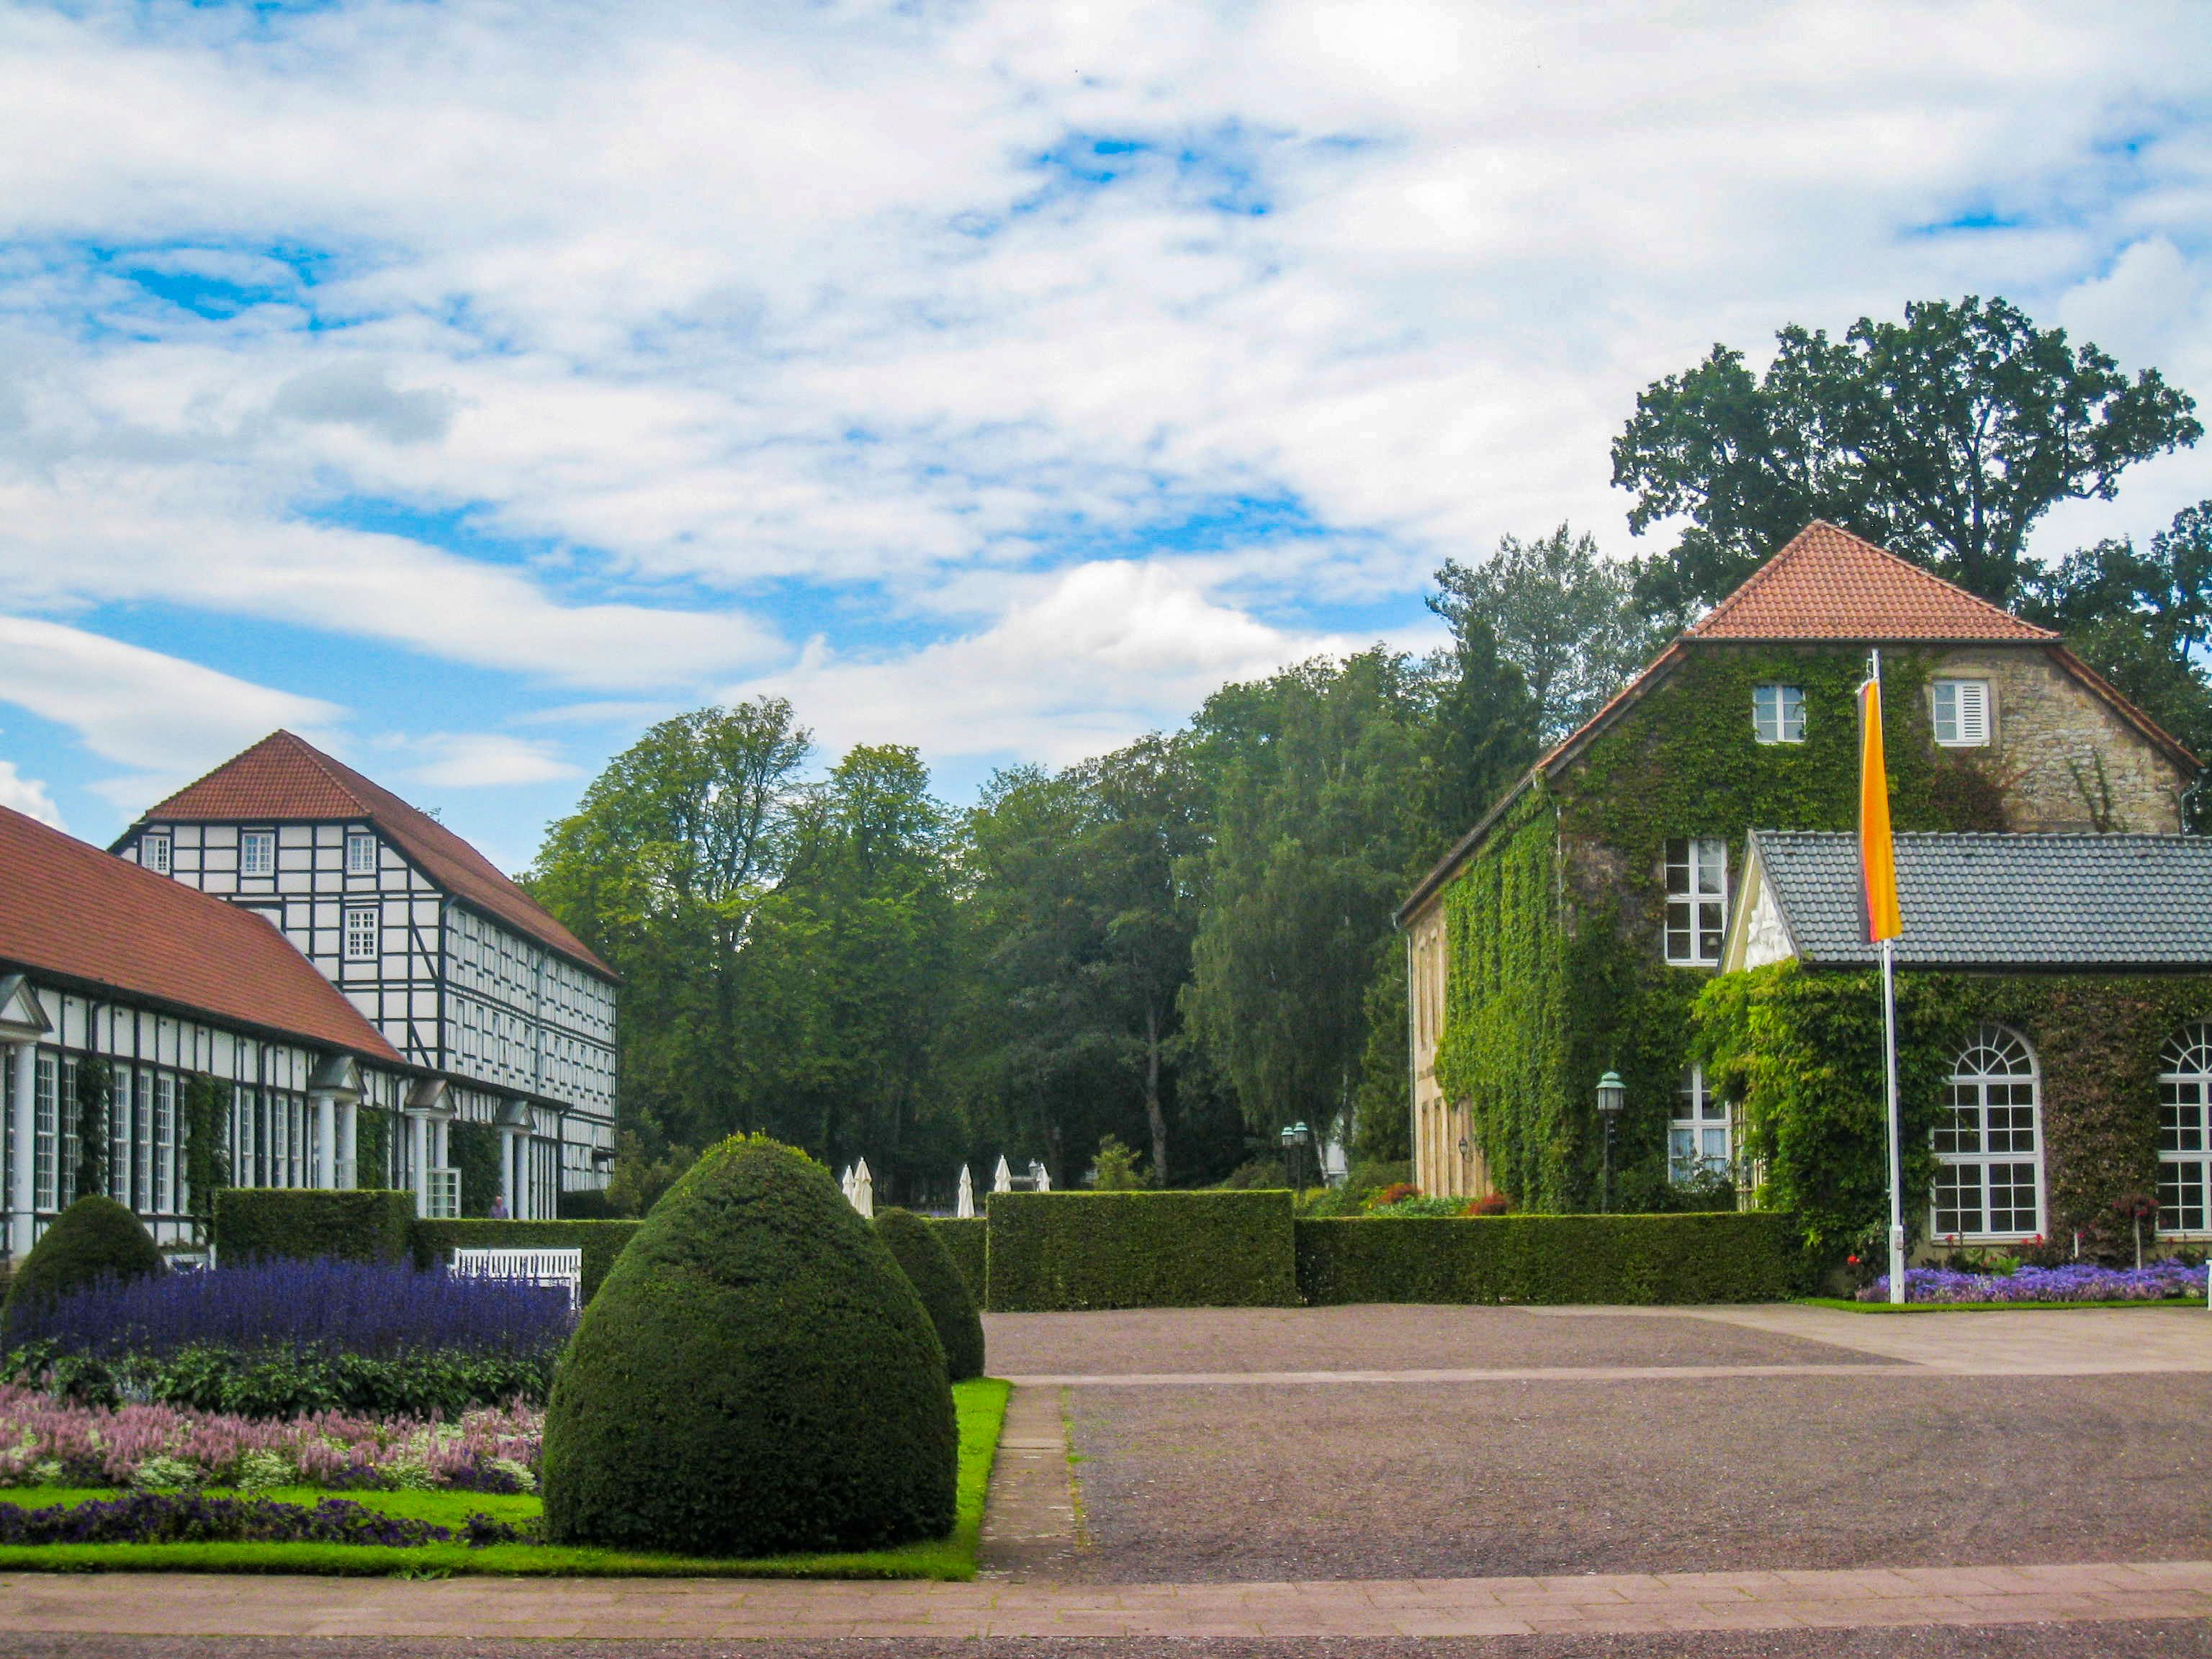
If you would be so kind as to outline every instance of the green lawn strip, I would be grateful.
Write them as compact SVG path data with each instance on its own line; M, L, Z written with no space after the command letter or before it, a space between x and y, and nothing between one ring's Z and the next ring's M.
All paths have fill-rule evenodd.
M451 1544L400 1548L362 1546L239 1543L0 1547L0 1571L199 1571L352 1576L593 1576L967 1580L975 1576L984 1504L1011 1384L986 1377L954 1386L959 1433L957 1520L950 1536L873 1552L731 1559L534 1545L500 1545L477 1549ZM450 1492L325 1492L291 1488L265 1495L302 1503L339 1496L386 1512L452 1525L475 1511L519 1522L538 1513L538 1498ZM0 1500L40 1506L117 1495L112 1490L0 1489Z
M1966 1303L1915 1302L1896 1304L1885 1302L1864 1302L1837 1297L1802 1297L1799 1304L1871 1314L1932 1314L2011 1311L2130 1309L2165 1309L2205 1310L2204 1299L2193 1295L2188 1297L2098 1301L2033 1301Z

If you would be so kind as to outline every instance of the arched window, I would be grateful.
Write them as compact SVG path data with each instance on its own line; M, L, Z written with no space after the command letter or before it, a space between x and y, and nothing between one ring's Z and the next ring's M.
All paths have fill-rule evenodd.
M2158 1228L2163 1233L2202 1233L2208 1231L2208 1187L2212 1187L2212 1140L2208 1135L2208 1105L2212 1103L2212 1024L2200 1023L2185 1027L2169 1041L2160 1054L2160 1089Z
M2026 1239L2043 1232L2039 1086L2033 1055L2020 1036L1997 1024L1981 1025L1954 1062L1932 1143L1939 1164L1934 1188L1931 1229L1936 1237L1978 1240Z

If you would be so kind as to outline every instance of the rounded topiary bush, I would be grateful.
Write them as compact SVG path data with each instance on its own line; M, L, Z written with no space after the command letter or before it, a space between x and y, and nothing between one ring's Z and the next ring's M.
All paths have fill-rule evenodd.
M723 1556L871 1547L947 1533L953 1523L957 1448L954 1411L942 1351L919 1297L874 1229L852 1209L827 1171L797 1151L763 1137L735 1138L712 1148L664 1195L624 1249L587 1308L556 1373L544 1431L543 1491L546 1533L551 1541Z
M48 1227L12 1274L0 1321L11 1331L45 1306L75 1291L100 1281L136 1278L162 1272L164 1263L151 1236L129 1208L111 1198L87 1195L70 1205Z
M977 1307L946 1245L927 1220L903 1209L888 1208L876 1216L876 1229L915 1290L932 1322L945 1353L949 1378L956 1382L983 1375L986 1338Z

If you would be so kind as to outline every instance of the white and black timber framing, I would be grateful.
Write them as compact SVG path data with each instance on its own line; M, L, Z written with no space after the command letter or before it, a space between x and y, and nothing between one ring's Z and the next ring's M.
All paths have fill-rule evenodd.
M512 1206L519 1217L554 1217L561 1191L603 1188L615 1146L615 985L606 977L446 890L368 817L324 821L161 819L156 809L113 846L117 854L266 916L407 1059L445 1081L444 1105L463 1121L527 1126ZM415 1187L410 1138L398 1122L386 1138L391 1164L380 1178L393 1187ZM241 849L251 835L271 837L266 872L241 869ZM362 1169L357 1184L376 1184L378 1173Z

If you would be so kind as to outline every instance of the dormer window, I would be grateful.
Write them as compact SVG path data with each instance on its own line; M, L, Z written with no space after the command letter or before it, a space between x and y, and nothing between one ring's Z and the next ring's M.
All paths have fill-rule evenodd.
M242 876L270 876L276 872L276 836L272 830L248 830L241 832L239 842L239 873Z
M349 834L346 838L345 869L348 874L375 874L378 869L377 843L374 836L364 834Z
M1979 679L1938 679L1932 683L1934 738L1938 745L1948 747L1987 746L1990 740L1990 701L1989 682Z
M172 873L172 836L167 833L145 835L141 842L141 863L143 867L155 873L166 876Z
M1755 737L1760 744L1796 744L1804 741L1804 691L1801 686L1781 684L1762 684L1754 688L1753 712Z

